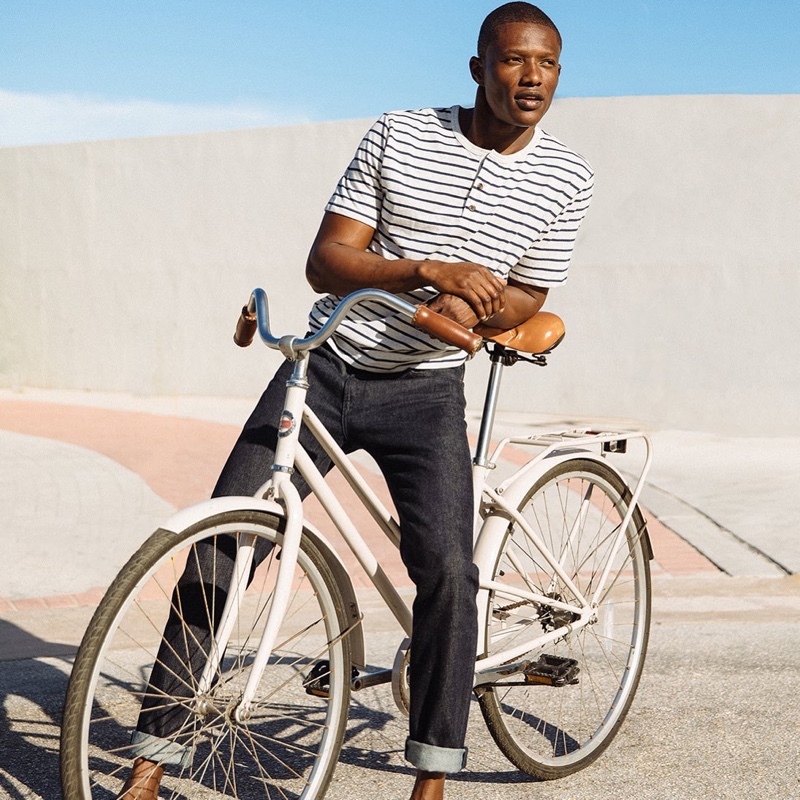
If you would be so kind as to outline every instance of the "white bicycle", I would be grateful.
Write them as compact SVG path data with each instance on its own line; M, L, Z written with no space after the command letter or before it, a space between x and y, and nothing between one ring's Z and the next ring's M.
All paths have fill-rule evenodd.
M476 537L474 559L479 569L479 638L474 688L490 733L505 756L520 770L544 780L568 775L592 763L612 741L631 705L645 660L650 618L650 543L638 500L651 459L650 441L643 433L571 431L505 438L492 448L492 430L503 368L522 360L540 364L564 334L561 319L544 311L512 331L486 340L427 310L375 289L357 292L345 299L323 329L308 338L272 336L265 292L257 288L242 313L235 338L248 345L257 330L266 345L280 350L295 365L287 389L284 418L299 421L279 439L272 479L252 497L215 498L178 512L148 539L118 574L96 611L80 646L67 690L61 736L62 789L66 800L117 797L132 761L131 740L170 612L184 623L180 653L195 664L193 684L148 700L165 711L180 705L190 721L181 732L192 756L182 765L166 765L161 796L173 798L322 798L331 780L345 733L351 692L390 681L399 707L407 711L409 639L399 644L393 668L368 671L359 600L347 569L327 539L307 521L289 474L299 470L408 636L412 614L338 500L297 441L302 423L318 439L384 533L397 545L400 527L305 403L307 358L361 302L378 302L437 336L473 352L485 344L492 363L474 463ZM189 597L175 587L184 570L199 561L199 547L231 552L235 569L226 593L207 587ZM632 439L644 443L644 467L632 488L605 455L624 451ZM505 448L528 449L530 460L494 487L488 479ZM213 636L200 643L190 625L200 617ZM269 554L255 568L256 549Z

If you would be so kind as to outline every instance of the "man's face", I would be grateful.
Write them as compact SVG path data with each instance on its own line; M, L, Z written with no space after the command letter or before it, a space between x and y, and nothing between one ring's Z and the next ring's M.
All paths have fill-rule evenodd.
M561 67L559 63L560 49L558 36L551 27L528 23L508 23L500 28L496 37L489 45L483 58L473 58L470 63L471 72L476 82L483 87L490 110L498 121L520 127L532 127L537 125L550 106L557 86Z

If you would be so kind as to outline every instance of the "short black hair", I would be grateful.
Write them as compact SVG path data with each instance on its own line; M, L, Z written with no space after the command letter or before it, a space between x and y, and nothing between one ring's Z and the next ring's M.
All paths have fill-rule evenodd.
M497 38L499 27L511 23L528 23L542 25L550 28L556 33L560 48L562 44L561 34L553 21L543 11L533 4L525 2L508 2L489 13L482 24L480 29L477 48L479 58L483 58L489 45Z

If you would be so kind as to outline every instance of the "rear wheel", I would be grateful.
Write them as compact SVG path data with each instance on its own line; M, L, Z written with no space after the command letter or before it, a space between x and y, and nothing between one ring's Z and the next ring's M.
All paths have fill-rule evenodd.
M163 530L153 534L115 579L92 619L78 653L68 687L62 727L61 758L62 787L66 800L118 797L135 755L130 742L144 701L150 715L169 717L173 732L167 739L184 747L185 764L166 763L160 798L314 798L323 796L335 766L345 730L350 692L350 644L343 601L333 576L317 548L307 538L302 541L291 599L248 719L237 722L235 712L251 668L272 599L282 543L281 518L264 513L236 511L212 517L177 535ZM260 562L252 574L234 629L210 691L198 699L196 685L226 597L229 570L241 537L255 533ZM169 620L170 636L161 640Z
M577 458L556 465L536 482L519 506L520 512L585 598L593 598L605 568L610 569L603 590L596 599L596 620L581 629L568 633L529 658L532 665L560 664L566 675L565 685L550 685L530 667L528 677L520 671L505 680L479 689L480 705L493 738L510 761L522 771L542 779L553 779L576 772L594 761L611 742L626 715L637 688L646 653L650 616L650 551L643 517L636 507L619 543L618 534L628 508L630 491L614 470L602 462ZM543 602L517 601L499 591L492 593L487 621L487 655L571 623L571 612ZM519 525L511 525L507 533L494 570L493 580L551 598L556 603L577 604L577 598L546 562Z

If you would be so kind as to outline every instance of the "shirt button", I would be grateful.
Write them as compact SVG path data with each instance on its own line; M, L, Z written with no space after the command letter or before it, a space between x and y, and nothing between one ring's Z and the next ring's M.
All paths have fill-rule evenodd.
M473 212L477 209L476 208L475 204L470 204L467 209Z
M478 182L477 187L478 189L482 190L484 187L484 183L482 182Z

